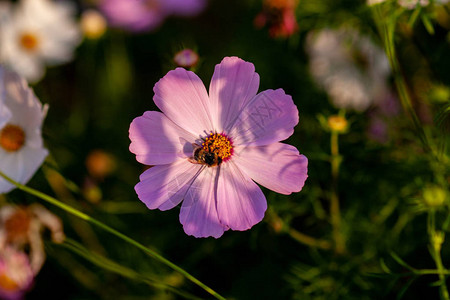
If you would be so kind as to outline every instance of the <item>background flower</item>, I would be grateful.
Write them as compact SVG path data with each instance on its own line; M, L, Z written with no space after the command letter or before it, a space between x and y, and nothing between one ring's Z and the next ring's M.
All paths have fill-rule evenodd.
M52 66L71 61L74 49L81 40L81 36L80 29L74 18L74 8L71 3L64 1L57 2L49 0L20 0L11 10L9 14L5 17L0 30L0 62L4 63L31 82L35 82L41 79L44 75L46 65Z
M141 31L152 30L158 27L163 22L165 18L171 15L186 16L191 16L199 13L206 7L206 0L101 0L100 9L104 12L112 26L118 27L132 31Z
M24 294L31 288L34 278L34 274L31 269L28 258L26 254L8 246L7 248L1 249L0 256L0 298L6 300L15 300L24 299Z
M360 111L366 110L370 105L384 98L388 92L387 85L387 78L390 72L388 61L383 51L377 46L367 37L362 36L354 30L350 29L341 29L337 30L327 29L309 33L306 45L306 50L310 57L310 71L318 85L322 86L329 95L334 105L338 108L345 108Z
M18 75L5 69L0 66L0 85L4 90L0 90L1 99L0 104L0 170L13 179L21 183L26 184L43 162L48 152L43 146L41 131L42 123L47 111L47 106L43 107L25 80ZM0 193L6 193L12 190L14 186L2 178L0 178Z

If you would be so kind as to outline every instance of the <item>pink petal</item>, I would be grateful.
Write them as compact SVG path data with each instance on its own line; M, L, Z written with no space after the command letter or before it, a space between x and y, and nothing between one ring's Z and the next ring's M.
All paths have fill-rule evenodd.
M232 162L221 164L217 190L217 211L221 222L233 230L246 230L262 220L267 207L267 203L264 195L260 188L233 163Z
M234 122L242 108L256 95L259 87L259 76L255 71L254 65L239 58L235 57L225 57L220 64L216 65L209 89L209 93L211 101L211 107L213 114L216 118L215 128L218 133L229 128L228 125Z
M276 143L266 146L252 147L248 147L241 149L236 149L237 154L234 160L241 170L259 184L278 193L285 194L290 194L293 192L299 192L302 188L308 176L307 171L308 160L304 155L300 155L297 149L293 146L281 143Z
M154 111L146 111L143 116L135 118L130 125L129 136L131 142L129 150L136 155L137 161L147 165L155 165L168 164L173 162L180 157L186 157L192 155L193 148L191 144L195 141L196 137L178 126L171 121L162 113Z
M153 99L155 103L170 120L179 126L197 136L204 134L204 131L211 132L213 129L209 107L209 99L205 88L202 82L195 73L186 70L182 68L178 68L169 72L155 84L154 89L155 94Z
M216 176L218 168L206 168L198 175L199 176L186 194L185 198L182 205L180 215L180 221L183 225L185 233L197 237L211 237L219 238L227 228L220 223L217 212L215 197L215 186Z
M140 200L145 203L149 209L154 209L167 210L172 208L179 204L183 199L187 189L199 170L203 166L190 163L186 159L181 159L171 164L154 166L144 172L140 177L140 182L135 186L135 190Z
M149 9L146 5L145 1L127 0L105 0L101 1L100 8L106 16L111 25L134 31L150 30L154 29L162 23L167 14L167 12L156 7L153 9Z
M291 96L287 95L281 88L276 90L267 90L256 95L248 105L244 107L241 113L229 132L228 135L232 137L234 145L251 145L255 146L266 145L286 139L293 134L294 128L297 124L299 119L297 107L294 104Z

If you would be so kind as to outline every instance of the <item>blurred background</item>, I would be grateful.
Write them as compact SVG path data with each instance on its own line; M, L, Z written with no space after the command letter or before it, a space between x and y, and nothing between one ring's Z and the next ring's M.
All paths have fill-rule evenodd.
M44 143L50 154L29 185L103 222L161 254L228 299L440 299L446 299L446 275L450 274L450 249L446 237L449 230L449 184L450 40L450 5L444 1L402 1L309 0L183 1L62 1L38 0L49 6L65 5L63 18L71 22L67 32L53 33L69 54L58 60L36 55L42 69L40 75L24 73L41 102L49 104L49 110L43 126ZM152 101L154 84L170 70L180 66L194 71L208 87L214 68L225 56L236 56L253 63L261 79L259 91L281 88L292 97L299 110L300 122L287 142L297 147L309 160L308 178L302 191L288 196L263 189L269 208L263 221L245 232L228 231L220 238L198 239L185 234L179 221L179 206L169 211L148 210L137 197L134 188L144 168L129 151L128 129L132 120L149 110L158 110ZM64 243L53 243L48 230L41 232L47 259L24 298L33 299L212 299L210 295L175 271L113 235L17 189L0 197L0 205L28 205L39 203L61 219L66 239ZM18 7L26 5L21 0L0 2L0 62L19 73L24 69L8 51L8 29ZM58 26L57 12L42 17L53 18L53 28Z

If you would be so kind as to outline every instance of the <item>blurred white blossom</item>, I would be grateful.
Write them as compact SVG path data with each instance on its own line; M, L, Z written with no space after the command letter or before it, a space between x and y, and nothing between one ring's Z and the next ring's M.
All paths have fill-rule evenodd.
M353 109L357 111L362 111L366 109L373 103L377 102L387 94L387 78L390 73L389 63L382 49L375 45L368 37L362 36L356 31L351 29L343 29L337 30L326 29L309 33L306 43L306 50L310 58L310 71L316 81L329 95L334 105L338 108Z
M47 106L43 107L26 81L17 74L7 70L0 65L0 170L13 179L23 184L27 182L41 165L49 152L44 148L41 133L42 122L46 114ZM12 190L15 186L0 177L0 193L6 193Z
M429 1L427 0L398 0L398 3L399 5L408 9L412 9L416 7L418 5L422 6L426 6L429 5Z
M75 21L74 16L74 9L68 2L60 1L56 2L49 0L20 0L16 5L9 9L8 13L3 13L0 29L0 62L7 65L31 82L35 82L41 79L44 75L46 66L56 65L72 60L74 48L81 42L81 34L79 26Z
M45 253L42 238L42 232L46 227L50 230L52 240L57 243L62 243L65 237L63 231L62 224L60 219L42 206L37 204L34 204L27 207L23 207L8 205L1 207L0 212L0 252L3 252L5 248L11 247L20 251L29 249L28 254L30 262L30 267L35 275L39 272L45 260Z

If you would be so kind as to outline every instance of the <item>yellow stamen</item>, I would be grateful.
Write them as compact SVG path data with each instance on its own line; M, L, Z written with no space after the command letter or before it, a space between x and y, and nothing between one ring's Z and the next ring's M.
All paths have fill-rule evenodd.
M26 32L27 33L22 33L19 39L20 45L27 51L31 52L37 49L38 45L39 45L39 41L36 35Z
M17 125L7 124L0 132L0 147L9 152L13 152L17 151L24 145L25 141L25 133L23 129Z
M202 144L202 147L206 152L213 153L217 154L222 160L224 160L229 157L233 154L233 149L232 144L229 138L226 136L222 134L215 133L208 136Z

